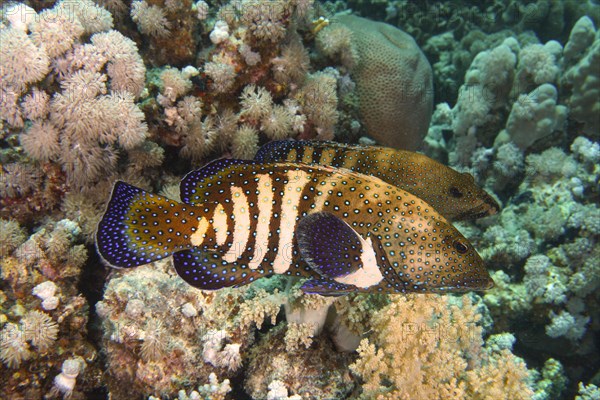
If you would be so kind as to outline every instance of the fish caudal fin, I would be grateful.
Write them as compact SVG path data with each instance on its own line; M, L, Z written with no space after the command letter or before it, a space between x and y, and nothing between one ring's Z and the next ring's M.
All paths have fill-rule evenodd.
M129 268L149 263L170 256L173 252L190 247L190 236L196 229L199 216L194 215L195 209L186 206L169 199L146 192L141 189L120 181L115 183L108 205L99 223L96 234L96 245L99 253L106 263L114 267L121 268Z

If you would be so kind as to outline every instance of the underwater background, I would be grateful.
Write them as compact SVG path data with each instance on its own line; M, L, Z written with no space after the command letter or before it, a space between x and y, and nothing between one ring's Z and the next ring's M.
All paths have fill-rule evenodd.
M47 0L16 2L1 1L0 32L0 399L475 399L600 399L600 213L598 209L600 164L600 3L590 0L379 1L247 0ZM463 294L352 294L336 298L302 294L299 283L278 275L240 288L202 291L189 286L175 273L170 258L126 271L103 266L95 247L95 231L116 179L174 199L179 199L179 182L186 173L220 157L252 159L262 144L287 138L375 144L421 152L461 172L467 172L502 206L498 215L454 223L478 251L496 284L491 290Z

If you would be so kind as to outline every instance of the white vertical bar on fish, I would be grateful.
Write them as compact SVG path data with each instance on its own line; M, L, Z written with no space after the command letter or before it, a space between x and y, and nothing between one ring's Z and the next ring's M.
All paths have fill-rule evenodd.
M234 226L232 244L228 252L223 256L223 260L229 263L236 261L246 249L250 232L250 215L248 207L249 207L247 198L242 188L235 186L231 186L231 197L233 204L233 210L232 214L234 217Z
M258 198L257 204L258 208L258 213L257 226L255 236L254 252L251 260L248 265L250 269L256 269L260 266L265 254L268 250L270 227L270 223L272 218L273 198L274 196L271 177L267 174L260 174L258 178L257 186Z
M358 234L362 249L361 258L362 267L356 271L344 276L334 278L334 280L340 283L353 285L362 288L367 288L378 284L383 280L383 276L378 265L376 256L371 239L371 238L364 239Z
M293 241L295 227L298 216L298 206L302 191L309 180L305 171L297 170L287 171L288 182L284 187L285 192L282 199L279 229L279 239L277 247L278 250L273 265L274 272L280 274L286 272L291 264L291 258L289 252L284 252L284 249L290 248Z
M228 225L227 220L228 216L221 204L218 204L215 209L212 219L213 220L212 224L215 232L217 245L222 246L226 242L228 234Z

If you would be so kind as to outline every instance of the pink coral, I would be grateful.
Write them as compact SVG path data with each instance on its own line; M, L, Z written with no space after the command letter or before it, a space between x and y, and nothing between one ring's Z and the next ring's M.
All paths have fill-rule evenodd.
M281 56L276 57L272 60L274 76L277 81L283 83L289 83L291 82L298 83L302 81L306 75L308 71L310 63L308 52L304 47L300 40L294 40L282 49Z
M49 95L44 91L34 87L30 94L26 95L21 103L23 114L27 119L32 120L41 119L46 117L49 111L48 107L49 105Z
M59 132L53 124L47 121L41 122L35 121L25 134L21 134L19 137L21 144L26 152L35 159L42 161L48 161L56 157L60 151L59 139Z
M289 137L292 132L292 126L294 121L294 117L285 106L278 105L272 107L271 113L265 116L261 121L261 129L271 140L280 140Z
M49 58L46 50L35 44L23 31L12 28L9 28L0 30L0 64L0 76L4 86L9 85L19 89L19 91L24 91L24 85L41 80L49 71Z
M84 28L78 18L74 18L72 13L66 12L58 7L42 11L31 27L31 38L36 45L44 48L47 54L50 58L54 58L64 54L67 51L72 48L74 44L84 33Z
M242 5L243 14L241 20L249 29L253 36L262 41L268 41L275 43L282 39L286 34L285 18L289 12L288 5L281 1L260 0L258 1L245 1Z
M233 86L236 75L234 66L230 63L215 56L214 60L205 64L205 73L212 79L212 86L214 90L220 93L225 93Z
M262 87L257 87L254 85L247 85L243 90L240 96L241 110L241 116L249 118L253 120L259 120L270 113L272 108L272 98L270 93Z
M169 22L166 18L165 14L161 8L155 5L149 5L144 1L133 1L131 9L131 16L133 20L137 24L139 29L143 34L155 37L164 37L169 35L169 30L170 26Z
M107 59L107 64L106 68L108 76L110 79L109 85L112 90L117 91L127 91L133 94L136 98L140 96L144 88L146 71L143 60L139 54L137 46L133 41L117 31L113 30L96 34L92 36L91 41L95 46Z

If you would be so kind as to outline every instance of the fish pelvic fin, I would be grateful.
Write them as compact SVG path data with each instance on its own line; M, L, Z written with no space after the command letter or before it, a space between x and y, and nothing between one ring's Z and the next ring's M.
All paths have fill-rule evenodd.
M158 195L150 193L121 181L116 181L105 211L98 225L96 236L96 245L98 253L106 263L113 267L120 268L129 268L149 263L169 256L176 251L191 247L190 237L198 228L201 217L197 208L188 206Z

